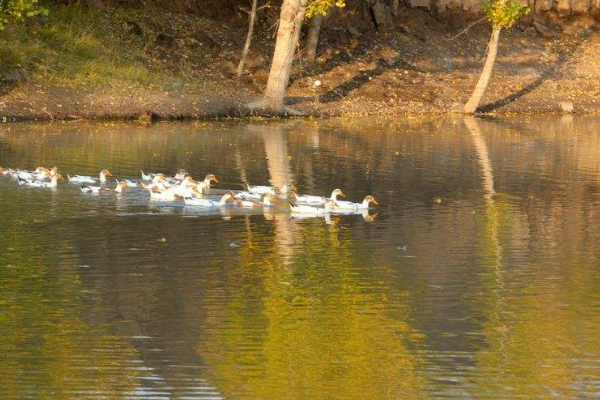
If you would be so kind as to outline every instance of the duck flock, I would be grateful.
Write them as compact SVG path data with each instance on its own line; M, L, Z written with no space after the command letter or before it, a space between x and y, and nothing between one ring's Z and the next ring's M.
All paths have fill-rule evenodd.
M253 186L247 185L246 190L219 190L211 187L219 182L214 174L207 174L203 180L196 180L182 168L173 176L168 176L162 173L141 173L140 179L116 179L107 168L101 171L97 177L81 175L62 175L56 167L51 168L39 167L32 171L0 167L0 176L8 177L17 182L19 186L39 188L55 188L59 186L59 182L64 181L72 185L77 185L83 193L99 195L120 195L136 188L147 191L151 201L178 202L190 207L201 209L236 208L241 209L270 209L279 203L284 204L293 215L318 216L333 214L366 214L371 205L379 205L372 195L366 196L362 202L341 201L338 197L346 197L341 189L334 189L329 197L299 194L293 184L286 184L280 188L273 186ZM111 177L114 179L116 186L112 187Z

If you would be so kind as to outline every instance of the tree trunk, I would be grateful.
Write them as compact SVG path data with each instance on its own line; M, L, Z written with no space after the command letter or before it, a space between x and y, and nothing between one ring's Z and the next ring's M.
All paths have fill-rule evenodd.
M493 29L490 40L488 45L488 49L485 63L477 84L469 100L464 107L464 112L467 114L473 114L477 109L489 82L497 53L500 32L502 28L498 27Z
M280 112L284 110L284 101L285 91L289 82L292 63L299 37L302 23L304 19L308 0L284 0L282 5L279 24L274 53L269 76L264 96L267 107L276 112Z
M311 20L307 37L307 41L305 51L305 58L308 63L312 64L315 62L317 54L318 42L320 32L323 19L323 15L319 14L313 16Z
M243 72L244 64L248 54L252 38L254 27L256 14L257 4L257 0L253 0L252 7L250 15L249 26L248 32L245 44L240 60L237 70L237 76L240 78Z

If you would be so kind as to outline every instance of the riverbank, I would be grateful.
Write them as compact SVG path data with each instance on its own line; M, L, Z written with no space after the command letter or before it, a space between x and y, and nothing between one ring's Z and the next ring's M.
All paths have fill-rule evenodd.
M243 18L231 18L227 21L157 10L118 9L91 11L74 6L53 6L48 18L8 29L0 34L0 51L2 86L0 101L0 118L4 121L52 119L168 119L237 117L249 115L244 105L260 97L266 83L273 44L270 15L260 20L245 74L239 80L235 75L235 68L245 37L246 26ZM297 61L288 93L291 106L309 116L340 116L390 114L440 114L460 111L474 86L481 68L489 34L483 23L461 34L463 27L437 20L423 10L404 10L396 19L394 28L383 32L360 27L348 29L352 22L337 23L334 16L326 23L321 37L319 58L313 68ZM489 89L484 99L488 111L499 113L536 113L561 112L572 104L574 113L595 113L600 111L600 40L597 34L597 23L591 19L575 19L557 24L524 24L502 34L498 60Z

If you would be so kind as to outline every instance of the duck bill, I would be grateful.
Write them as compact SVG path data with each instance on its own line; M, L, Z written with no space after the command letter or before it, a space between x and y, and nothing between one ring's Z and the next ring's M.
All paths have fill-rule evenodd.
M113 176L111 172L109 170L105 175L105 176L110 177L112 177Z
M213 177L212 180L213 181L216 183L219 183L219 180L215 177Z
M377 205L379 205L379 203L374 199L371 200L372 204Z
M341 191L340 196L346 198L346 195L342 192Z

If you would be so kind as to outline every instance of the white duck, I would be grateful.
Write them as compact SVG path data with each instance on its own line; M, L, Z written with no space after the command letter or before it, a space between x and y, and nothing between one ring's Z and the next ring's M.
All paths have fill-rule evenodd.
M269 194L276 194L276 188L272 186L254 186L246 185L247 189L248 192L254 194L262 195Z
M64 178L58 173L51 178L50 182L46 181L33 181L25 180L19 177L18 178L18 184L22 186L41 188L52 188L57 186L59 180L64 180Z
M129 186L123 181L119 181L114 189L101 186L92 186L84 184L80 185L81 191L84 193L103 194L107 194L122 193L124 189Z
M92 183L96 183L97 180L101 183L107 183L107 177L113 177L112 173L109 170L105 169L99 173L99 178L97 179L91 176L78 175L72 176L67 175L69 182L74 183L80 183L78 184L85 183L83 184Z
M290 206L292 213L301 214L307 214L316 216L320 216L331 213L332 207L334 206L335 202L331 200L327 200L324 205L324 207L321 207L309 205L300 205L290 201Z
M232 193L228 193L223 195L219 201L212 200L203 198L194 198L188 197L184 199L186 205L189 206L203 207L208 208L221 207L225 207L228 202L235 202L235 198Z
M369 208L370 204L377 205L379 204L373 196L369 195L364 198L363 202L359 203L355 203L347 201L336 201L332 209L333 212L340 211L353 211L366 210Z
M236 207L245 208L268 207L266 208L273 207L275 202L279 200L273 194L266 194L262 196L262 200L257 201L255 200L249 200L237 199L232 203Z
M172 187L164 189L161 189L156 186L148 189L152 200L167 201L171 201L180 200L184 198L191 198L195 196L202 196L201 192L194 186L188 187L182 186Z
M202 192L207 189L210 189L211 183L211 182L220 183L214 174L207 174L204 180L198 183L199 190Z
M22 170L17 169L12 172L12 177L17 180L21 180L32 181L39 180L38 178L38 174L35 172L28 171Z
M138 182L133 180L123 179L121 182L125 183L128 188L133 188L138 187Z
M331 194L330 198L328 199L324 197L320 196L306 195L299 195L293 192L290 195L290 200L294 202L294 203L321 206L325 205L328 200L330 201L337 202L338 196L346 197L344 193L343 193L341 189L334 189Z
M179 169L177 173L174 177L175 180L180 181L184 180L185 177L186 179L187 171L184 169Z
M152 179L155 174L145 174L144 171L140 170L142 180L147 181L152 181Z

